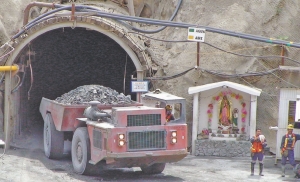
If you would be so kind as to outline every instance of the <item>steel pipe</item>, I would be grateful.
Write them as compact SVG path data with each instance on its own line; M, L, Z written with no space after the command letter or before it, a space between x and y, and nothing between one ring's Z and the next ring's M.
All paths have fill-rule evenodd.
M0 72L7 71L15 71L19 70L19 66L15 64L11 66L0 66Z
M25 26L28 22L30 9L35 6L40 7L48 7L54 9L55 7L55 3L51 3L35 2L31 2L33 3L29 3L26 8L25 7L24 14L23 25Z

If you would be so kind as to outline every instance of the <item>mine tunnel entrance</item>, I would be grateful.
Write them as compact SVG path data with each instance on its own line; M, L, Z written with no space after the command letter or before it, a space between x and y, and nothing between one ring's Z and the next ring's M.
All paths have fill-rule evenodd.
M21 51L19 61L22 61L21 57L25 54L26 60L30 60L32 67L32 78L31 76L30 66L26 67L25 76L20 92L20 127L28 126L35 123L40 125L43 121L39 111L39 107L42 96L51 99L55 99L63 94L83 85L89 85L94 84L101 85L112 88L118 92L127 95L131 95L132 100L136 100L136 95L132 93L130 87L131 75L136 75L136 67L124 49L117 43L109 37L103 34L93 30L88 30L85 28L60 28L45 33L36 38ZM125 92L124 89L124 78L125 80ZM22 81L22 73L20 77Z

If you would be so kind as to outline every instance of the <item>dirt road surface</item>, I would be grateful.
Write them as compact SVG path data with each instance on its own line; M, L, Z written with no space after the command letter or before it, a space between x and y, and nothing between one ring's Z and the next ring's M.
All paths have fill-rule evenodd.
M277 181L300 181L294 178L291 166L288 166L285 179L281 177L280 164L277 166L274 165L274 156L266 156L265 161L265 167L264 172L265 176L262 177L258 176L258 163L255 167L255 176L250 176L250 158L228 158L187 156L185 159L176 163L167 164L165 169L162 174L152 175L146 175L141 172L140 168L100 170L98 173L92 176L85 176L74 173L70 156L67 156L61 160L50 160L46 158L43 151L42 130L42 126L36 125L36 127L28 130L28 134L19 138L5 154L0 160L0 182L57 182L63 182L67 181L74 182L82 182L87 181L91 182L106 181L118 181L125 182L138 181L143 182L154 181L190 182L209 181L216 182L220 181L224 182L229 181L233 182L250 181L272 182ZM0 149L1 155L5 149Z

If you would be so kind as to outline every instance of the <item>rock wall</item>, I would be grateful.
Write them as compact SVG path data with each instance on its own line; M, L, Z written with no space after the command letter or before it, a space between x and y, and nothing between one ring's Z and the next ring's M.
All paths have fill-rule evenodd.
M261 1L257 0L253 1L243 0L185 0L182 4L174 20L177 22L184 22L234 31L298 42L300 39L298 23L300 1L272 0ZM279 72L264 76L242 78L240 77L226 78L215 76L199 70L194 70L178 78L169 80L159 81L152 81L153 89L159 88L173 94L178 95L187 99L187 123L191 126L192 118L192 96L187 93L188 87L214 82L226 80L260 88L264 91L258 99L258 105L257 122L268 140L272 151L274 151L276 144L276 132L268 130L268 127L277 125L278 115L278 95L280 87L294 87L298 88L300 84L299 73ZM261 59L254 57L256 55L280 55L282 51L282 47L270 44L261 43L213 33L207 32L205 41L224 50L246 55L254 55L251 57L236 56L213 48L204 43L201 43L200 54L200 68L210 70L214 70L229 74L265 71L270 69L277 68L281 63L282 59ZM153 62L154 71L147 73L150 76L172 76L196 65L196 43L178 42L169 42L165 40L186 40L187 33L185 29L169 27L157 34L149 35L155 38L162 39L162 41L156 41L150 39L149 51L158 59ZM23 13L26 5L33 0L7 0L0 3L0 45L4 43L22 27ZM152 18L166 20L170 18L176 7L178 0L144 0L152 9ZM298 59L300 55L299 49L291 48L286 48L285 55L294 59ZM159 26L139 25L144 29L157 29ZM290 61L285 60L284 64L288 66L294 66ZM93 0L92 3L107 2L103 0ZM54 2L54 0L44 0L44 2ZM88 1L83 0L76 2L87 3ZM120 7L116 3L114 7ZM188 128L191 134L191 127ZM140 36L145 39L149 39L148 38Z
M28 3L29 3L33 0L4 0L6 1L1 1L0 12L0 45L4 44L5 42L9 40L10 37L17 33L20 28L21 28L23 19L23 12Z
M198 25L206 26L255 35L285 40L294 40L291 42L299 42L300 38L298 31L298 25L292 22L298 21L299 13L298 9L300 5L300 1L272 0L263 1L229 0L216 0L212 1L206 0L191 0L184 1L174 20L176 22L185 22ZM188 87L227 80L262 89L262 94L258 98L257 121L257 127L261 128L267 139L272 152L275 152L276 144L276 132L269 130L269 126L276 126L278 121L279 90L283 87L294 87L299 88L300 80L295 78L300 77L299 73L293 73L286 71L278 71L264 76L246 77L233 77L229 78L216 76L208 73L202 70L193 70L178 78L165 81L161 81L153 82L154 87L162 89L179 96L187 98L187 122L192 124L192 96L188 94ZM243 39L238 38L215 33L206 32L205 43L200 43L200 68L233 75L239 73L259 72L277 68L281 65L290 66L298 66L300 65L286 60L282 63L282 59L257 58L256 55L262 56L281 55L282 50L280 46ZM158 67L155 76L169 76L177 74L187 69L196 65L197 55L197 47L195 42L176 42L176 40L187 40L187 29L169 27L158 34L152 36L158 39L162 39L162 41L151 41L151 48L158 58L161 66ZM153 1L152 6L154 7L153 18L158 19L169 19L173 12L178 1ZM298 61L299 56L299 52L297 48L288 48L288 51L284 51L285 55ZM224 51L236 53L243 55L248 55L249 57L234 55ZM208 43L221 49L216 49L208 45ZM158 28L150 26L146 28ZM191 133L191 126L188 131Z

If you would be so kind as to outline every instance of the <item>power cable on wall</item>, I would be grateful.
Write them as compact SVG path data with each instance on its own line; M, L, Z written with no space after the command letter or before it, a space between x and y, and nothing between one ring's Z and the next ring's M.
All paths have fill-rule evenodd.
M227 74L211 70L204 69L200 68L197 68L203 71L213 75L225 78L243 77L252 76L260 76L267 75L279 70L279 68L277 68L270 70L262 72L256 72L241 74ZM287 59L291 60L300 64L300 62L297 61L287 57L281 56L273 56L275 55L265 56L247 55L234 53L229 51L227 51L211 44L207 43L204 42L204 43L217 49L226 53L235 54L233 55L248 57L253 57L266 58L270 57L271 58L281 58L283 57ZM183 40L165 40L154 38L138 33L136 33L142 36L144 36L150 39L153 39L157 41L168 42L189 42L191 41ZM157 77L159 78L153 77L157 80L159 80L163 77ZM136 32L128 32L130 33L134 33Z
M143 23L168 26L174 27L187 28L191 26L203 27L204 28L208 31L209 31L226 35L238 37L240 38L253 40L270 43L285 45L295 47L300 47L297 42L292 44L290 42L279 40L270 40L264 37L256 36L248 34L239 33L225 30L208 27L183 23L171 22L172 21L157 20L144 18L140 18L121 15L116 15L111 13L107 13L99 11L98 9L87 6L76 6L76 10L81 11L88 12L92 12L97 13L94 16L96 15L102 17L110 18L118 20L123 20ZM66 10L70 10L72 6L66 6L56 5L54 6L59 9L57 9L40 16L24 27L24 30L20 32L11 39L13 39L17 38L19 36L24 33L25 33L25 31L33 26L38 23L45 20L45 19L52 18L52 16L46 17L49 15L59 11ZM214 74L220 76L228 77L230 76L231 78L231 75L227 75L222 73L215 73L217 72L208 71L209 73ZM263 56L263 58L272 57L278 57L283 58L283 56ZM233 53L231 54L242 55L242 56L249 57L249 55L245 55ZM299 62L289 58L286 57L284 58L289 59L297 63L299 63ZM259 75L263 75L266 73L257 73L258 77ZM163 79L169 79L167 78L160 78ZM226 51L222 49L218 49L221 50ZM242 76L240 75L235 75L238 76ZM229 51L226 52L229 53ZM253 76L253 74L250 75ZM212 44L207 44L210 45Z
M279 79L292 86L296 88L299 88L299 86L295 85L290 82L289 82L282 78L278 76L272 72L270 73ZM268 69L265 65L260 62L260 60L259 60L254 56L251 57L255 58L256 61L262 66L266 69ZM248 51L250 55L252 55L250 51ZM244 45L245 47L245 44Z
M225 30L204 26L198 25L179 22L175 22L164 20L158 20L146 18L136 17L117 14L103 12L96 8L94 8L84 5L75 6L76 11L82 12L95 13L90 16L95 16L108 18L120 21L120 20L124 21L128 21L154 25L165 26L176 27L180 28L197 27L206 29L206 31L225 35L230 36L262 42L273 44L285 45L287 46L300 48L300 43L296 43L287 41L269 38L248 34ZM65 6L54 4L55 9L38 17L31 22L27 25L22 28L24 29L11 38L12 40L16 38L25 33L29 29L38 23L39 23L41 19L45 20L54 17L52 16L47 16L57 12L67 10L71 10L73 6Z
M152 34L157 33L165 29L166 27L167 26L162 26L162 27L155 30L145 30L134 27L127 23L123 21L122 20L122 24L125 24L125 26L134 31L139 31L137 32ZM176 16L181 5L183 0L178 0L178 2L175 10L169 20L170 21L172 21L175 17Z
M128 21L143 23L156 25L176 27L183 28L187 28L193 26L201 27L206 29L206 30L214 33L218 33L226 35L231 36L258 41L263 42L276 44L285 45L293 47L300 47L300 43L293 43L281 40L275 40L249 34L240 33L209 27L190 24L177 22L144 18L128 16L120 15L99 11L99 9L86 6L78 5L80 6L76 6L76 11L96 13L91 16L96 16L110 18L117 20ZM57 12L67 10L71 10L72 7L70 6L55 5L56 9L50 12L44 14L38 17L24 27L24 30L20 31L20 32L11 38L14 39L18 37L24 33L26 33L26 30L41 22L45 20L54 17L52 16L47 16ZM240 75L227 75L223 73L219 73L207 70L203 70L215 75L227 77L236 76L242 76ZM250 73L250 77L256 75L258 76L266 74L266 71L261 73ZM263 58L272 57L283 58L283 56L263 56ZM232 53L240 56L251 57L248 55L244 55L240 54ZM162 77L159 79L172 79L173 76L164 78ZM297 63L299 62L289 58L285 57L284 58L292 60ZM222 49L218 49L221 50L226 51ZM179 8L179 6L176 7ZM229 53L229 51L226 52Z
M237 56L248 57L265 58L283 58L289 60L298 64L300 64L300 61L295 60L291 58L284 56L270 55L266 56L252 55L247 55L243 54L235 53L231 51L228 51L218 47L206 42L202 42L202 43L212 47L226 53L232 54ZM129 33L138 34L147 38L158 41L165 42L186 42L193 43L193 42L186 40L166 40L154 38L140 33L138 32L127 32Z
M152 80L150 81L157 80L168 80L176 78L181 76L185 74L194 69L196 68L193 67L191 68L189 68L189 69L182 72L174 75L172 76L157 77L145 77L144 80Z
M253 88L257 88L255 86L247 81L242 77L239 78ZM270 97L277 97L277 95L271 94L266 92L262 90L261 91L261 92L269 96Z

